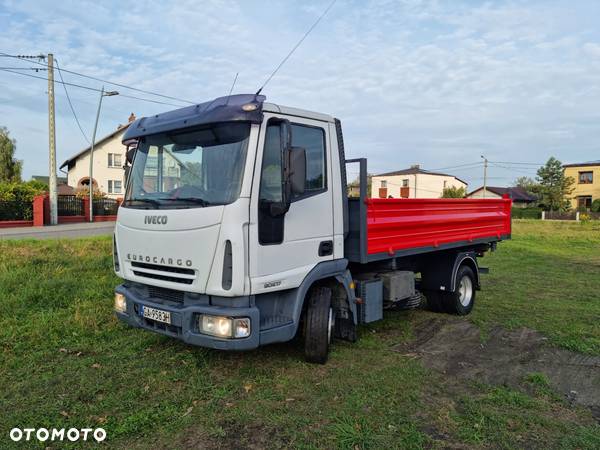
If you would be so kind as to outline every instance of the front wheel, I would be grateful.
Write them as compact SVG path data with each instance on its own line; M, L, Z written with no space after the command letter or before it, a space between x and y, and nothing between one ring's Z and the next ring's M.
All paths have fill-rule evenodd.
M447 311L450 313L458 315L466 315L470 313L474 305L476 293L476 280L472 269L467 266L461 266L457 272L455 292L453 292L444 294L444 305Z
M331 305L331 298L332 294L331 289L324 287L317 287L312 289L307 302L304 321L304 348L306 361L315 363L324 364L327 360L335 323L335 318L333 309Z

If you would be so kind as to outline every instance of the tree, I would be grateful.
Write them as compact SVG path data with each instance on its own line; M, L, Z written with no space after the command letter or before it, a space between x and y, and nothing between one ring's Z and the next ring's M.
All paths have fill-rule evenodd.
M441 198L462 198L466 197L467 192L465 187L459 187L451 186L443 189L443 192Z
M539 186L540 204L548 208L553 211L563 211L570 209L570 195L573 190L573 185L575 181L572 177L566 177L561 162L552 156L544 166L540 167L537 172L537 179Z
M15 159L14 155L16 147L16 141L10 138L8 130L4 127L0 127L0 182L10 183L11 182L21 182L22 161Z
M539 193L540 186L535 180L527 176L523 176L516 179L513 184L514 187L519 187L523 189L528 193L535 194Z

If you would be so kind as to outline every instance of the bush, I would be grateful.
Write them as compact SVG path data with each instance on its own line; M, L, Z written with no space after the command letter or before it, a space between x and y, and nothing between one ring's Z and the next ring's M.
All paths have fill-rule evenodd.
M75 194L79 199L89 198L89 187L78 187L75 192ZM96 200L101 199L106 197L106 194L98 189L99 188L94 187L93 192L93 199Z
M33 213L32 201L34 197L47 191L47 186L37 181L29 181L24 183L20 182L0 183L0 220L31 220Z
M592 212L600 212L600 199L597 199L592 202L591 209Z
M35 196L47 192L48 188L46 184L34 180L23 182L0 183L0 201L14 201L31 202Z
M532 207L530 208L512 208L511 212L512 218L519 219L540 219L541 215L542 209L537 207Z

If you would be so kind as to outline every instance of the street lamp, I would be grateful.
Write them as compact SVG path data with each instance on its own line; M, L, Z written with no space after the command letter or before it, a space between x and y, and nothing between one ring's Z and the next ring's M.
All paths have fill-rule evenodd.
M93 154L94 150L96 133L99 119L102 102L104 97L119 95L118 91L105 91L103 86L100 92L100 96L95 123L93 131L90 153L89 180L89 212L90 222L93 222Z

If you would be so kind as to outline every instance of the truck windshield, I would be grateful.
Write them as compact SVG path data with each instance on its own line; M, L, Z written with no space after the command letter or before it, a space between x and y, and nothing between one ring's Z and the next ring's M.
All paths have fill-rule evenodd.
M127 207L155 209L168 209L212 206L232 203L238 198L241 186L250 129L250 123L219 123L183 131L153 135L141 138L130 174L130 181L123 205Z

